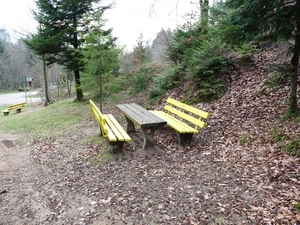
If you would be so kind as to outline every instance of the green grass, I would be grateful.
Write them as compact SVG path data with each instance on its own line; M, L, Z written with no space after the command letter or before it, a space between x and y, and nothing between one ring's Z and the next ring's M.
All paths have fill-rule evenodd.
M282 146L283 150L287 153L294 156L299 157L300 157L300 138L297 138L293 139L288 143Z
M293 210L295 213L300 213L300 202L299 202L295 204L294 203Z
M63 138L68 138L76 134L81 130L87 129L87 121L91 120L92 115L88 101L80 102L72 100L65 101L56 102L46 107L40 108L33 108L27 105L21 113L17 113L13 112L8 115L10 116L0 116L0 133L22 134L22 138L21 142L27 142L31 140L36 140L45 141L50 139ZM119 156L110 154L109 147L106 140L100 136L100 130L97 132L78 140L78 144L83 146L87 149L91 148L93 153L88 157L88 161L97 166L102 166L112 161L116 160Z
M22 134L29 139L40 138L48 138L57 137L63 134L69 133L76 132L76 129L80 129L81 124L80 122L88 117L90 113L90 109L87 101L85 102L64 101L60 101L50 105L33 111L30 107L26 107L21 113L17 113L13 112L8 115L10 116L0 116L0 131L6 133Z
M4 92L0 91L0 95L5 94L10 94L19 93L19 91L6 91Z
M239 144L242 146L245 146L253 141L249 134L246 133L242 135L239 140Z
M283 128L277 127L276 127L272 129L270 133L271 135L272 140L277 141L275 142L279 142L285 140L287 138L282 129Z

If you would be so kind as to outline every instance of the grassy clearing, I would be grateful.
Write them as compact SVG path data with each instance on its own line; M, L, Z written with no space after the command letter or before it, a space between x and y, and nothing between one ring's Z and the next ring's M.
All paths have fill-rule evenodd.
M19 93L19 91L10 91L2 92L1 90L0 95L6 94L10 94Z
M29 139L34 139L39 138L43 139L50 138L54 138L64 134L74 132L82 126L80 122L84 120L88 117L90 113L90 109L87 101L83 102L76 102L68 100L69 101L64 101L56 102L46 107L41 108L33 111L29 108L25 108L22 112L17 114L13 112L8 116L0 116L0 131L4 133L8 133L23 134Z

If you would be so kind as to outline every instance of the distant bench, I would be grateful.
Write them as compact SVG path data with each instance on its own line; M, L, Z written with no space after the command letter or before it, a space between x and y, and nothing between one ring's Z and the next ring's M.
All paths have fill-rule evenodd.
M125 142L130 142L131 140L130 136L125 131L114 117L110 114L102 114L98 108L93 102L94 101L90 100L90 105L94 119L99 123L100 127L100 132L103 137L108 139L110 146L110 151L113 155L117 150L121 151Z
M16 110L17 113L20 113L22 109L26 104L25 102L21 103L8 106L8 108L4 110L1 111L4 113L4 116L8 116L11 111Z
M175 129L178 133L178 141L181 146L188 144L190 144L192 140L193 134L199 134L199 128L203 128L206 126L206 122L202 119L209 119L209 113L188 105L174 99L168 98L167 103L164 108L167 112L159 111L149 111L167 121L167 125ZM184 120L188 122L188 123L182 121Z

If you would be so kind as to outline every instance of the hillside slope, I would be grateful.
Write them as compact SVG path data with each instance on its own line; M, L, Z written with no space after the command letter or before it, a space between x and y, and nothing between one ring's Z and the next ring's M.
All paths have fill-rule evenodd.
M287 110L287 103L289 95L289 86L285 85L275 92L266 82L271 80L270 64L281 63L286 60L283 56L282 49L275 47L270 47L264 51L255 53L252 57L247 68L241 68L241 71L233 71L232 77L232 83L227 93L220 99L209 104L199 104L195 106L211 113L207 126L200 135L195 137L194 145L183 150L185 154L194 152L206 157L210 156L214 162L223 162L227 165L223 169L231 171L240 177L234 182L247 186L243 191L247 198L237 197L240 189L230 190L226 193L228 199L223 202L222 196L219 203L219 210L245 214L252 220L262 224L292 224L292 221L300 220L299 212L294 214L293 208L296 203L300 201L300 160L284 153L279 146L300 138L300 123L291 121L279 122ZM162 148L166 148L171 152L177 152L172 141L165 145L164 141L172 139L173 135L162 135L160 141ZM180 87L169 92L166 96L182 100L185 87ZM222 181L228 182L225 177L218 185L223 185ZM235 202L229 200L234 196ZM300 87L298 82L298 91ZM298 151L300 151L298 143Z
M192 219L187 224L208 221L215 221L214 217L223 218L225 222L219 224L237 224L244 220L260 224L291 224L296 221L300 222L299 210L296 214L294 209L300 203L300 159L296 157L285 154L280 146L300 138L300 125L299 121L290 120L285 122L279 122L288 109L289 84L282 85L278 90L269 84L274 74L271 68L273 64L288 62L284 46L271 46L262 51L254 53L245 66L233 71L231 76L232 82L228 91L221 99L215 101L210 104L200 103L194 106L211 113L207 126L200 135L195 135L192 145L182 149L178 148L176 132L168 127L156 133L155 140L158 146L162 149L183 168L191 171L188 179L199 179L195 183L200 183L209 177L209 181L197 191L201 193L206 189L211 189L211 195L204 197L205 203L201 202L202 209L207 209L201 214L202 220ZM165 100L169 97L179 100L186 98L185 91L192 88L191 84L186 83L177 88L170 90L155 109L162 110ZM146 99L139 96L134 99L129 99L128 102L135 102L145 106ZM126 146L128 152L134 152L137 146L133 143ZM183 185L183 181L179 179L175 182ZM206 176L202 176L206 171L210 171ZM162 168L165 172L171 168ZM211 164L209 168L203 165L207 164ZM119 114L114 109L112 113ZM225 190L217 187L226 187ZM295 146L299 150L299 144Z

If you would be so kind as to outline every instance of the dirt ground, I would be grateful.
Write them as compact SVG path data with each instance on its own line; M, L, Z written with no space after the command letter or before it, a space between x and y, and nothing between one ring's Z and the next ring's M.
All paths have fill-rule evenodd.
M299 160L287 157L269 160L267 154L272 152L260 150L258 155L252 152L243 153L239 147L231 148L234 153L227 153L221 142L208 148L208 144L217 140L221 141L220 137L212 137L218 134L218 127L210 126L200 135L195 137L193 143L189 148L181 149L175 144L176 134L173 130L166 128L157 132L155 141L157 147L148 153L141 149L142 141L140 132L133 136L133 142L125 144L123 156L106 165L99 165L95 157L102 147L98 145L82 145L81 141L99 132L91 116L82 122L87 125L76 134L43 141L33 140L24 144L22 136L0 134L0 225L49 224L90 224L94 225L157 224L205 224L209 225L232 224L298 224L299 216L291 210L294 202L299 201L299 170Z
M224 162L211 158L204 159L200 155L210 155L208 152L200 154L184 155L181 159L174 155L165 153L157 148L143 155L136 153L143 150L137 148L142 144L139 135L134 137L136 146L124 146L128 149L136 149L126 153L126 157L120 159L103 167L96 166L85 160L94 149L76 149L77 141L89 133L82 133L73 137L68 141L62 140L50 140L46 142L20 143L20 136L0 134L0 172L1 176L0 195L0 225L31 224L187 224L221 224L253 224L245 216L237 214L232 208L231 219L221 213L226 211L227 206L222 204L219 198L224 198L233 202L232 196L228 195L230 190L240 195L240 198L251 201L256 190L248 191L240 186L241 182L232 172L228 172ZM214 199L214 204L209 200Z
M153 225L157 224L184 225L202 225L277 224L300 225L300 213L296 206L300 204L300 159L284 153L270 135L272 129L279 127L281 134L285 135L287 141L300 136L300 124L293 121L278 123L287 108L285 103L289 92L288 85L272 93L263 82L268 78L268 66L264 63L276 60L275 54L269 51L258 53L253 59L251 65L244 75L233 77L230 90L220 99L209 104L200 103L195 106L211 113L207 126L199 135L195 135L192 144L184 148L178 148L176 132L168 127L158 130L154 139L156 148L149 152L143 151L140 130L133 136L133 141L124 145L124 154L112 162L104 165L97 159L97 154L102 151L103 146L82 142L90 137L100 132L91 115L83 121L76 133L67 133L55 139L24 141L24 137L7 134L0 134L0 225L50 224L60 225L64 224L121 225ZM165 95L177 99L182 99L183 87L178 87ZM107 113L111 113L117 117L122 118L114 105ZM136 96L132 101L143 106L143 98ZM164 98L157 109L162 109Z

